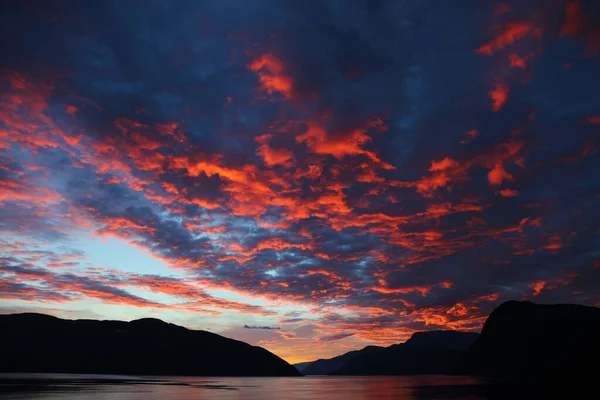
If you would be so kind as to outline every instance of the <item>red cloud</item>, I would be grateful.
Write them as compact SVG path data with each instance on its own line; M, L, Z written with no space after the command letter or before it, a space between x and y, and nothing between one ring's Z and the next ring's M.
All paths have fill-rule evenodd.
M6 202L24 202L34 204L56 203L62 199L61 195L46 188L25 182L5 180L0 180L0 205Z
M354 155L363 155L367 157L384 169L393 169L392 165L382 162L374 152L365 149L362 147L373 139L367 133L368 128L374 126L380 129L386 129L386 125L368 123L366 127L352 130L336 137L327 133L324 127L317 123L313 122L307 122L307 128L305 132L296 136L296 142L306 144L309 150L317 154L322 154L331 155L339 159L345 156Z
M75 262L62 262L58 263L50 263L46 264L46 267L49 268L68 268L75 267L79 265L79 263Z
M513 175L510 174L505 171L502 163L497 163L494 167L488 174L488 180L491 185L501 185L504 180L513 181L514 179Z
M278 58L271 54L263 54L251 62L248 68L259 76L259 80L263 89L270 95L276 92L281 93L285 98L289 99L292 97L293 87L292 81L289 77L285 76L283 72L284 68L283 64Z
M531 35L541 40L542 31L529 23L508 23L502 27L502 28L494 38L485 44L475 50L476 53L491 56L496 52L514 43L518 40L528 35Z
M506 102L508 98L509 90L508 86L503 83L499 82L495 84L494 89L489 92L490 98L492 103L491 106L493 111L497 112L503 107Z
M546 285L548 283L544 281L538 281L530 284L529 283L529 287L533 289L534 291L533 295L535 296L539 294Z
M473 129L466 132L467 138L461 141L462 144L465 144L469 143L478 137L478 131L477 129Z
M270 147L269 142L273 136L269 134L265 134L255 138L255 141L260 144L260 145L256 151L256 154L263 158L266 165L270 167L272 166L279 165L289 166L289 161L294 158L294 154L292 151L285 149L277 149Z
M560 236L556 235L550 237L547 244L541 247L551 251L553 251L560 250L563 246L562 240Z
M460 165L457 161L449 157L447 157L439 161L431 161L431 165L429 169L432 173L430 176L425 176L416 181L410 182L392 182L392 186L405 187L415 187L418 193L420 193L425 197L431 197L434 191L443 187L448 187L451 183L465 180L467 171L471 167L471 163L465 163L464 165Z
M580 0L570 0L566 2L565 11L565 19L559 33L559 37L578 38L582 38L586 43L586 47L588 55L591 56L595 55L600 49L600 29L597 24L597 16L591 17L595 19L590 22L590 19L585 16Z
M179 129L179 123L175 122L171 122L169 123L158 123L153 127L163 135L170 136L180 143L184 143L187 142L187 138L185 134Z
M522 57L515 53L510 53L509 56L510 66L514 68L518 68L525 69L530 59L532 58L533 54L530 54Z
M443 171L449 169L455 169L459 166L458 162L448 157L447 157L442 160L438 161L431 161L431 166L428 171Z
M65 103L64 107L67 114L74 114L78 112L79 110L79 108L75 106L66 104Z
M467 306L461 303L457 303L449 309L446 313L452 315L456 317L462 317L466 316L471 313L470 312Z
M503 188L500 192L500 195L503 197L513 197L518 196L519 192L516 190L508 188L504 189Z
M567 1L565 9L565 20L559 34L560 37L574 37L578 36L581 32L585 24L585 22L579 0L571 0Z

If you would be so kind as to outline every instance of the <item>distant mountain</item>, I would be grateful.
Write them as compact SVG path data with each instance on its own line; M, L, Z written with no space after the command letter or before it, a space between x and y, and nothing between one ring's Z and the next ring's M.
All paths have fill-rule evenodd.
M301 376L294 367L265 349L227 338L209 332L192 330L156 319L147 318L129 322L86 320L66 320L43 314L14 314L0 316L0 368L0 372L98 373L107 374L222 376Z
M439 373L448 373L457 363L461 361L467 350L477 337L477 333L454 331L430 331L428 332L415 332L407 342L390 346L391 347L368 346L360 350L352 351L330 359L320 359L313 362L302 370L303 375L393 375Z
M312 361L308 362L304 362L300 363L292 364L299 372L303 372L303 370L307 368L307 367L313 363Z
M368 346L360 350L352 351L330 359L320 359L313 362L301 372L305 375L330 375L336 372L352 359L361 353L367 353L381 349L383 347L373 346Z
M539 305L528 302L511 301L502 304L492 312L486 321L479 337L471 348L461 369L464 374L481 375L521 384L525 383L539 394L540 388L544 388L552 396L560 394L570 398L576 398L573 392L577 392L587 398L592 398L590 390L600 395L597 381L600 371L600 308L575 305Z
M478 333L454 331L431 331L429 332L416 332L407 342L369 352L361 352L344 364L335 374L340 375L408 375L431 374L448 374L452 372L465 356L469 348L477 338Z

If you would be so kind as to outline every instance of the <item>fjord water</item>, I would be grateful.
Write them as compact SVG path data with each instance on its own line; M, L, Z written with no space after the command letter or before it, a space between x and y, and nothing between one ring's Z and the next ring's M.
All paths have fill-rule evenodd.
M214 377L139 377L100 375L30 374L1 374L0 379L0 397L6 400L26 399L91 400L158 400L227 399L288 399L292 400L309 399L330 400L405 399L409 400L441 398L459 400L468 399L473 400L486 398L475 390L483 381L470 377L425 376L363 377L262 377L258 378Z

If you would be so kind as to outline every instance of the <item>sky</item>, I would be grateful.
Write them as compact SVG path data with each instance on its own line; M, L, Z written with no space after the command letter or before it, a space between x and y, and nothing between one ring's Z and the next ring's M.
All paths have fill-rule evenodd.
M571 0L489 1L266 0L164 1L18 1L2 1L0 20L0 313L41 312L61 317L130 320L150 316L195 329L204 329L264 347L292 363L327 357L373 344L388 345L406 340L415 331L441 329L478 331L493 308L511 299L600 306L600 2Z

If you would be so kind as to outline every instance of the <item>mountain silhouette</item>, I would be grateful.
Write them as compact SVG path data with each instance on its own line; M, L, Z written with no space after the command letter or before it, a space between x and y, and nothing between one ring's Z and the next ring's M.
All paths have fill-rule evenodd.
M352 351L330 359L321 359L314 362L301 371L306 375L396 375L419 374L440 374L449 372L461 361L469 347L477 337L477 333L454 331L430 331L428 332L415 332L407 342L386 347L369 346L359 350Z
M311 363L312 365L312 361L308 362L304 362L293 364L292 364L299 372L303 372Z
M43 314L22 314L0 315L0 372L88 373L150 375L235 376L301 376L293 366L263 348L200 330L191 330L153 318L147 318L131 321L66 320Z
M480 335L471 348L460 371L466 374L486 376L499 379L503 382L526 385L541 398L560 394L570 398L576 398L575 392L581 394L586 398L592 398L591 391L599 395L597 380L600 375L600 308L564 304L556 305L540 305L529 302L508 301L496 308L487 319Z
M431 331L427 332L416 332L408 341L370 352L361 352L346 363L334 374L339 375L410 375L433 374L447 374L453 371L457 364L462 361L470 346L477 339L478 333L455 331Z
M330 359L319 359L313 362L301 372L305 375L329 375L336 372L352 359L362 353L367 353L384 348L377 346L368 346L360 350L356 350L348 352Z

